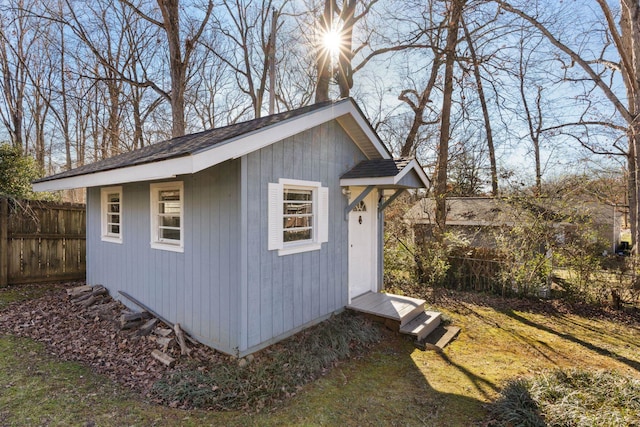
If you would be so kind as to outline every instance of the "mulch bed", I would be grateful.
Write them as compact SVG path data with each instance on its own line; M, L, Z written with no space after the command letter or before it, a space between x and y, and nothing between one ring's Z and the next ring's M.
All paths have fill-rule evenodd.
M167 354L177 359L176 365L170 368L160 363L151 356L152 351L159 348L154 333L147 336L136 336L136 330L121 330L118 319L125 307L119 303L113 305L112 309L96 314L92 307L85 308L71 302L66 293L65 289L81 285L83 283L66 283L62 284L30 285L26 286L48 286L52 290L39 298L10 304L0 312L0 333L30 338L46 344L48 352L66 361L78 361L118 383L149 396L152 385L166 373L185 364L210 363L219 359L231 360L228 356L219 353L203 345L190 343L191 353L189 358L180 355L180 348L176 345L167 349Z

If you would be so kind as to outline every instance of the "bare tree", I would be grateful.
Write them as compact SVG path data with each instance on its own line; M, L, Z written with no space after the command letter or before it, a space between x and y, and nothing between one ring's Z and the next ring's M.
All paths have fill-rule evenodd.
M24 12L24 0L13 1L8 7L3 7L0 16L0 72L1 76L0 85L4 107L0 107L0 116L5 127L8 131L12 145L26 152L24 144L24 123L26 88L28 73L30 49L35 41L34 36L37 32L37 27L34 28L28 18L28 14Z
M72 19L68 22L69 26L74 32L90 49L105 67L117 74L120 79L128 83L142 87L150 87L161 96L170 102L172 119L172 136L179 136L184 135L186 127L185 112L185 92L187 84L187 72L190 66L192 56L200 38L206 27L213 9L213 1L209 0L199 23L191 22L189 36L184 38L181 29L181 16L179 0L157 0L161 18L156 18L142 10L140 5L128 0L120 0L121 3L129 7L141 18L162 30L166 37L169 54L169 71L171 86L169 91L164 90L159 83L147 78L140 81L133 79L112 64L95 46L94 42L84 27L83 23L73 11L72 5L66 0L68 6L72 13Z
M224 1L225 14L216 15L214 19L216 31L225 36L228 45L228 49L222 49L218 46L205 45L213 55L223 61L235 74L238 89L250 98L254 117L261 117L264 101L267 93L271 66L271 60L275 61L273 47L275 43L279 26L278 19L289 0L279 1L277 5L273 0L261 0L256 2L240 0Z
M620 0L620 25L616 23L615 15L609 2L605 0L594 0L602 14L603 24L602 29L607 35L606 41L609 41L620 61L612 61L604 55L610 52L604 45L599 57L594 57L590 51L581 53L579 48L572 48L567 42L563 42L541 19L503 0L495 0L504 10L516 15L538 31L557 49L569 59L561 65L566 70L577 65L586 75L580 80L588 79L597 88L612 105L619 116L626 124L626 133L628 138L627 165L629 172L629 197L632 231L635 243L640 242L640 229L638 222L640 218L640 205L638 201L640 193L640 179L638 167L640 163L640 122L637 118L640 111L640 6L636 0ZM625 94L617 94L612 84L612 73L621 73L625 89ZM604 121L597 121L597 125L615 128L616 124L612 122L608 124ZM582 127L591 123L582 119L574 125Z

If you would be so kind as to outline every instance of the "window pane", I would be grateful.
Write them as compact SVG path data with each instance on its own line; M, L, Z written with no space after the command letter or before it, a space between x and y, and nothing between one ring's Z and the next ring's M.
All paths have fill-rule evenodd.
M108 223L117 224L121 223L120 222L120 215L118 214L110 214L106 217L108 218Z
M178 242L180 239L180 230L169 229L161 228L160 231L160 238L163 239L177 240Z
M284 195L283 199L286 201L312 201L312 191L310 190L286 189L284 191Z
M160 225L164 227L175 227L179 228L180 226L180 217L172 216L163 216L161 217L160 218Z
M312 217L299 217L296 216L292 217L285 217L283 223L283 228L286 229L291 228L308 227L312 227Z
M310 228L305 230L284 230L284 242L288 242L306 240L310 240L312 231Z
M109 225L109 232L113 234L119 234L120 232L120 226L116 224L113 224Z
M313 236L313 190L286 188L283 191L283 230L284 228L283 238L284 242L294 242L299 241L312 240Z
M160 202L159 207L159 212L162 213L179 214L180 212L180 203L179 201L177 202Z
M283 207L283 211L285 215L295 215L312 214L313 210L312 209L312 202L301 202L303 203L297 202L292 203L290 202L285 202Z

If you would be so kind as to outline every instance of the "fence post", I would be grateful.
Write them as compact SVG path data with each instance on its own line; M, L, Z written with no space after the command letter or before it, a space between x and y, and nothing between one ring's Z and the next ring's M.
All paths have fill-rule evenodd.
M8 250L8 216L9 212L8 205L8 199L0 196L0 287L4 287L8 285L8 259L9 255Z

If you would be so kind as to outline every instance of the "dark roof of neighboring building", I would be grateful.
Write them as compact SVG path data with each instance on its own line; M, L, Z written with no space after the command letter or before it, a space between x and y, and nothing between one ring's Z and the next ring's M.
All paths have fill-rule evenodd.
M239 137L314 111L332 104L335 105L346 102L352 102L350 98L337 101L327 101L285 112L222 127L174 138L154 144L132 151L56 174L34 181L35 183L112 170L120 168L139 165L191 155Z
M396 176L414 159L411 158L399 158L395 159L383 159L363 160L339 178L343 179L372 178Z
M515 208L532 214L547 221L560 223L565 222L582 222L590 220L596 223L604 224L612 222L612 215L622 215L622 211L615 211L611 205L594 201L575 199L561 199L543 198L534 203L528 199L475 196L477 197L448 197L446 201L446 221L452 225L504 225L513 224L518 220L518 216L513 214ZM435 223L435 200L431 198L426 198L418 201L406 214L407 219L418 222Z

